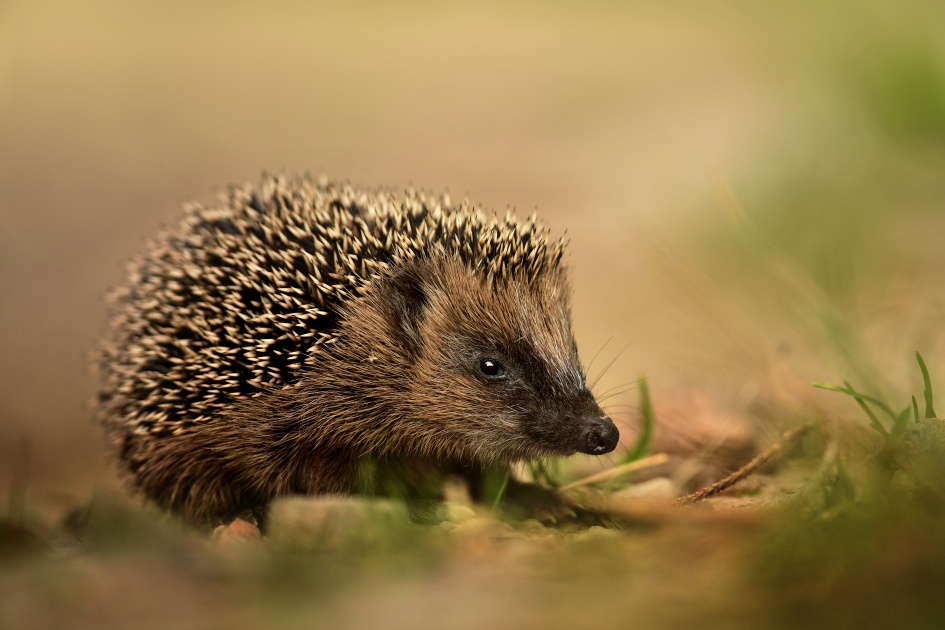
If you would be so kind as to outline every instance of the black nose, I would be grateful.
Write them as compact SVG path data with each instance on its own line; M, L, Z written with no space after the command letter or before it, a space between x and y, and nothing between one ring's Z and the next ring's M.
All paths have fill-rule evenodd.
M619 437L619 431L611 420L607 417L599 417L592 420L588 423L583 433L583 448L579 449L581 452L593 455L601 455L613 451L618 443Z

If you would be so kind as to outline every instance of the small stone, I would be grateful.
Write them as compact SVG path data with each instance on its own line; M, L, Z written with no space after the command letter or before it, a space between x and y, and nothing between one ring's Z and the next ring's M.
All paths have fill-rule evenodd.
M237 542L244 542L254 540L261 540L262 536L259 528L255 525L241 518L237 518L228 525L222 525L216 528L213 533L213 538L223 544L231 544Z
M628 509L637 509L647 507L667 505L678 496L679 488L671 479L664 477L659 477L635 484L620 490L610 495L608 505L609 509L618 511Z

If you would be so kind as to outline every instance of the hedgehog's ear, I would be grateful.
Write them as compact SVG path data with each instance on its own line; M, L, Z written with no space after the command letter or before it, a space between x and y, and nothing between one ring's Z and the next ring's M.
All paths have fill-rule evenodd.
M406 349L412 354L419 353L422 343L420 328L424 312L428 304L428 299L424 289L422 281L418 275L409 270L404 270L389 278L385 283L384 296L389 316L396 334L402 341Z

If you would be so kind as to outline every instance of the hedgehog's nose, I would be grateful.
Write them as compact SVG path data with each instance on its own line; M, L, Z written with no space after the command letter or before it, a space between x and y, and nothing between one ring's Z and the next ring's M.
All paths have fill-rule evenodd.
M595 418L588 423L583 433L583 440L584 446L580 451L592 455L601 455L613 451L618 443L619 435L619 431L611 420L607 416Z

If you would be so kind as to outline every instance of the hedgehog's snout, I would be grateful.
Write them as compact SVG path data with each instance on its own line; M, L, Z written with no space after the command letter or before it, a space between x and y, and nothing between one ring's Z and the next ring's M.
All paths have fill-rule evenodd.
M584 453L594 455L600 455L611 452L615 449L619 439L619 431L610 418L605 416L591 418L586 421L581 437L583 446L579 450Z

